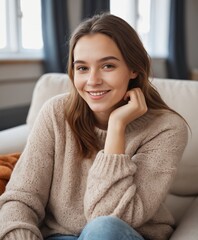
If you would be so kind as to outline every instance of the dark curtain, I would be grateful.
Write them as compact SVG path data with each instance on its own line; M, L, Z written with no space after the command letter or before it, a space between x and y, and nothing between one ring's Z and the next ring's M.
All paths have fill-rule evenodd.
M66 72L66 68L68 52L68 47L67 40L69 36L69 28L67 12L67 0L41 0L42 12L42 22L43 36L44 46L45 68L45 72Z
M83 19L91 17L95 14L99 14L103 12L109 12L110 10L110 0L83 0L82 3L82 19Z
M170 21L169 42L169 46L168 67L168 76L169 78L182 79L188 79L188 71L186 55L186 51L185 30L185 0L171 0L170 13Z

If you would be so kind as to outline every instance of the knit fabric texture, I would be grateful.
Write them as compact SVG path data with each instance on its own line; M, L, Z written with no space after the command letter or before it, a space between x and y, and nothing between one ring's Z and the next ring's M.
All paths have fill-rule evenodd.
M6 240L15 239L25 240L30 239L40 240L48 236L56 233L72 235L78 235L89 221L99 216L110 215L120 218L133 227L147 239L156 240L167 240L173 231L174 219L163 203L173 181L186 144L188 131L185 123L181 117L174 113L166 111L160 115L154 114L150 111L128 125L125 134L125 154L105 154L103 150L105 142L107 131L95 128L95 133L100 143L100 151L95 153L90 159L82 158L76 146L74 137L70 127L65 120L64 112L67 105L68 94L62 94L51 99L45 103L37 118L29 137L25 148L15 167L10 180L7 185L6 190L0 197L0 239Z

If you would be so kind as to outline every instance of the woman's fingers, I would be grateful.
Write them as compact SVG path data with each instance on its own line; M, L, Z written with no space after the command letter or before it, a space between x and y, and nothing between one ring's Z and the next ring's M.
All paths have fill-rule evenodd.
M146 103L144 95L141 89L139 88L135 88L127 92L125 96L125 100L126 100L128 99L128 103L135 108L136 108L140 115L145 113L148 109Z

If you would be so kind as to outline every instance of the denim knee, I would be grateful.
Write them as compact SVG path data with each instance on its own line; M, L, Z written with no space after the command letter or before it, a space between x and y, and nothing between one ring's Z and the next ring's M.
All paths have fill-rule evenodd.
M119 218L111 216L101 216L94 219L89 223L86 225L81 234L79 238L79 240L88 240L86 239L93 240L103 240L101 239L110 240L143 240L143 237L136 232L133 228Z

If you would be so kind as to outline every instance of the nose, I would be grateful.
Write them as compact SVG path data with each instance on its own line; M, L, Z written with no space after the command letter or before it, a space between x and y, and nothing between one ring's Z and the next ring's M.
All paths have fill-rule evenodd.
M99 72L100 71L95 70L91 70L89 73L87 80L87 85L91 86L98 85L102 84L102 78Z

